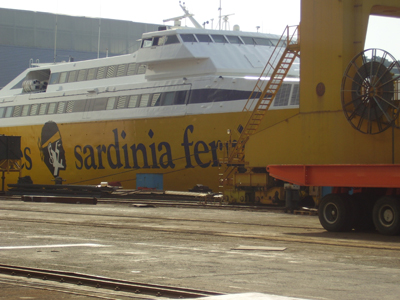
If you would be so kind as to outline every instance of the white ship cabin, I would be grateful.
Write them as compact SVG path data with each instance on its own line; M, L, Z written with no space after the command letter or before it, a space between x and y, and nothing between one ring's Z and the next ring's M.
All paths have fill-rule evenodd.
M279 40L278 36L269 34L189 28L163 30L143 34L139 50L132 54L84 61L41 65L27 69L0 91L0 118L27 117L54 114L69 114L78 113L85 114L89 111L103 112L105 118L122 118L121 109L149 108L162 106L195 105L207 103L226 102L232 103L238 100L246 100ZM272 107L281 109L298 107L299 64L297 60L293 66ZM203 113L212 113L232 111L240 111L243 107L242 101L239 105L231 105L221 110L222 105L217 105ZM149 117L150 111L130 112L127 116ZM192 113L186 107L184 114ZM109 110L118 111L113 115ZM74 119L82 119L82 116Z

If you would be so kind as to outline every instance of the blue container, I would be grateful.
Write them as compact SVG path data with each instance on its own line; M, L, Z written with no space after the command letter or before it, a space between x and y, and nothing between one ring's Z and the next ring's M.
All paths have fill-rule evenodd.
M136 179L136 189L143 188L148 188L160 190L163 190L163 174L157 174L144 173L140 174L137 174Z

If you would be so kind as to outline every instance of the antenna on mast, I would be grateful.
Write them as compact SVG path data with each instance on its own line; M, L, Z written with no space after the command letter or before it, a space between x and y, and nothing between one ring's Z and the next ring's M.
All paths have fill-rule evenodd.
M224 30L228 30L230 29L229 26L230 28L229 21L229 16L233 15L235 14L229 14L227 15L223 15L222 18L223 18Z
M181 19L188 17L192 23L196 28L204 28L193 18L194 14L190 14L189 12L184 5L185 5L185 3L181 4L181 1L179 1L179 4L182 9L185 13L183 16L181 16L164 20L163 21L163 22L174 21L174 26L180 26L181 24Z
M220 0L220 5L218 9L219 11L219 30L221 30L221 26L222 14L222 3L221 5L222 0Z

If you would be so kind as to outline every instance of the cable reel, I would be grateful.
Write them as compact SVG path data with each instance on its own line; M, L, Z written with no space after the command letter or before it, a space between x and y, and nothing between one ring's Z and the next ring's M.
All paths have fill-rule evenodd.
M355 129L365 134L378 134L393 126L394 122L399 117L400 107L399 94L400 64L392 55L385 51L380 49L367 49L355 56L348 66L342 79L341 94L342 107L346 118Z

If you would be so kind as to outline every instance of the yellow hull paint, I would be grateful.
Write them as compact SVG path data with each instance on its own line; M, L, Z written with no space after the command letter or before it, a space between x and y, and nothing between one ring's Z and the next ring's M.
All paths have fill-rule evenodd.
M64 169L60 168L58 176L65 180L65 184L100 184L100 182L120 182L124 188L137 188L137 174L144 173L163 174L163 189L168 190L181 190L186 191L198 184L209 186L214 192L218 192L218 166L217 159L220 154L214 149L219 141L225 142L229 140L226 129L232 129L232 140L238 137L237 128L247 120L247 113L208 114L173 117L126 120L104 121L57 124L59 132L52 141L61 136L62 146L65 152L65 161L60 162ZM23 166L21 176L30 176L35 184L52 184L55 176L45 163L42 150L47 151L47 143L41 142L44 124L39 126L23 126L2 128L2 133L8 135L21 136L21 149L24 155L22 160ZM271 120L277 120L285 119L296 113L296 110L271 110ZM6 184L17 182L17 175L11 173L6 175ZM147 154L144 160L143 150Z

